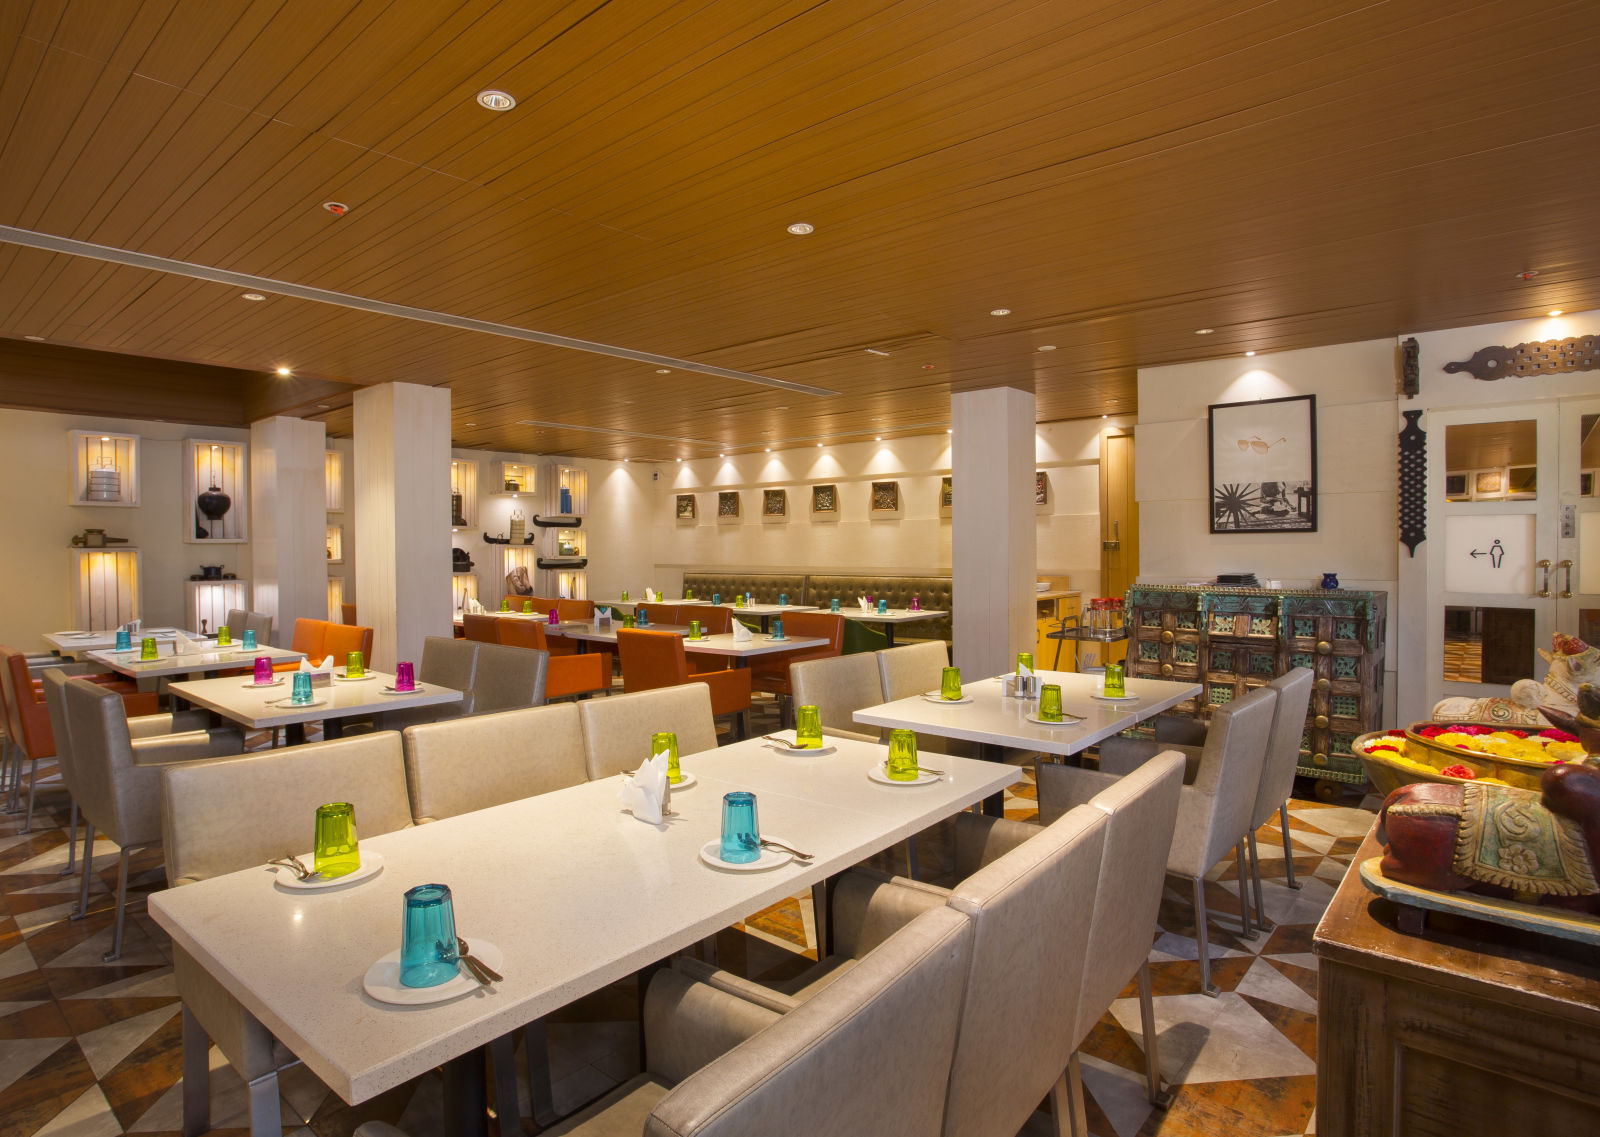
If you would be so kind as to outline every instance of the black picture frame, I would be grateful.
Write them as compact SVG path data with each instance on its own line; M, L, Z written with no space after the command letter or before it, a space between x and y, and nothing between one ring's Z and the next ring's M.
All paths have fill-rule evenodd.
M1303 395L1236 403L1214 404L1208 407L1209 528L1211 533L1304 533L1318 530L1316 419L1315 395Z

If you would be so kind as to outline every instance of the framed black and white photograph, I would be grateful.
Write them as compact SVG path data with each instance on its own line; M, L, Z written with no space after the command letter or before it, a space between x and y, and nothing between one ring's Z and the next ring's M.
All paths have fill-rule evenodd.
M1317 531L1315 396L1298 396L1249 402L1211 405L1209 409L1211 533L1249 532L1313 532Z

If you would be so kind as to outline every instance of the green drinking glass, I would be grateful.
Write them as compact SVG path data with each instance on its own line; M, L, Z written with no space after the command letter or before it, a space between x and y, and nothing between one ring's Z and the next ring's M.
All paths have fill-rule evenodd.
M1024 667L1030 672L1034 672L1034 655L1030 652L1019 652L1017 658L1017 674L1022 675Z
M346 677L352 679L364 677L364 663L363 654L360 650L348 652L345 673Z
M668 781L674 785L679 784L682 780L679 758L678 740L675 732L656 732L651 735L651 757L664 751L668 754Z
M819 709L816 705L803 705L796 708L796 748L817 749L823 747L823 741Z
M630 599L629 589L622 589L620 598L622 603L628 603Z
M1125 673L1122 664L1115 662L1108 662L1105 668L1104 687L1104 694L1109 697L1122 697L1126 695L1125 684Z
M625 614L623 620L623 627L630 629L635 628L636 624L636 616L632 614Z
M1041 687L1038 715L1039 720L1050 722L1061 722L1063 717L1062 706L1062 691L1060 686L1056 684L1046 684Z
M524 614L532 614L534 610L531 600L529 601L524 601L523 609L522 610Z
M693 640L698 640L702 638L702 626L698 618L690 621L689 630L689 638Z
M231 645L231 633L228 625L222 625L217 628L216 643L219 647Z
M152 637L141 637L140 658L143 661L157 660L158 656L157 641Z
M503 598L499 609L503 612L511 612L511 603L509 598Z
M891 730L886 767L886 772L889 779L899 781L916 781L918 776L917 746L915 732L909 729L898 728Z
M316 809L314 839L314 867L317 874L327 879L340 877L358 870L361 863L359 854L353 804L346 802L322 804Z
M943 669L942 673L940 694L942 699L955 701L962 698L960 667L948 666Z

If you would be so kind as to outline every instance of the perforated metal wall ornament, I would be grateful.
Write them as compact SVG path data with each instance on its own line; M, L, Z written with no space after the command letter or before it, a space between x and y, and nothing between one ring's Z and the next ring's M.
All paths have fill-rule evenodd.
M1416 547L1425 540L1425 499L1426 434L1417 423L1423 412L1419 410L1402 411L1407 426L1399 433L1399 473L1398 478L1399 530L1400 540L1414 557Z
M1445 363L1444 370L1448 373L1468 372L1478 379L1487 381L1510 377L1530 377L1587 372L1600 369L1600 337L1591 334L1559 340L1521 343L1513 347L1495 346L1482 348L1468 360Z

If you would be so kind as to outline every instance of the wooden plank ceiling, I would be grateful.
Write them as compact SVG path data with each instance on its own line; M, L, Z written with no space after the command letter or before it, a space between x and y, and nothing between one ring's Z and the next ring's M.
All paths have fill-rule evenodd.
M345 433L355 386L393 380L449 385L458 445L607 457L663 458L946 426L951 389L1000 381L1035 385L1041 420L1132 410L1137 366L1356 340L1600 305L1596 193L1600 162L1600 5L1588 0L1284 0L757 0L450 2L446 0L17 0L0 5L0 225L747 371L839 391L818 397L275 295L253 304L235 286L0 243L0 336L79 350L52 365L94 370L84 349L213 365L225 371L154 378L123 367L115 379L181 419L184 389L237 392L239 422L266 412L317 414ZM0 354L0 402L103 411L103 382L45 383ZM484 87L512 92L518 107L496 115L473 100Z

